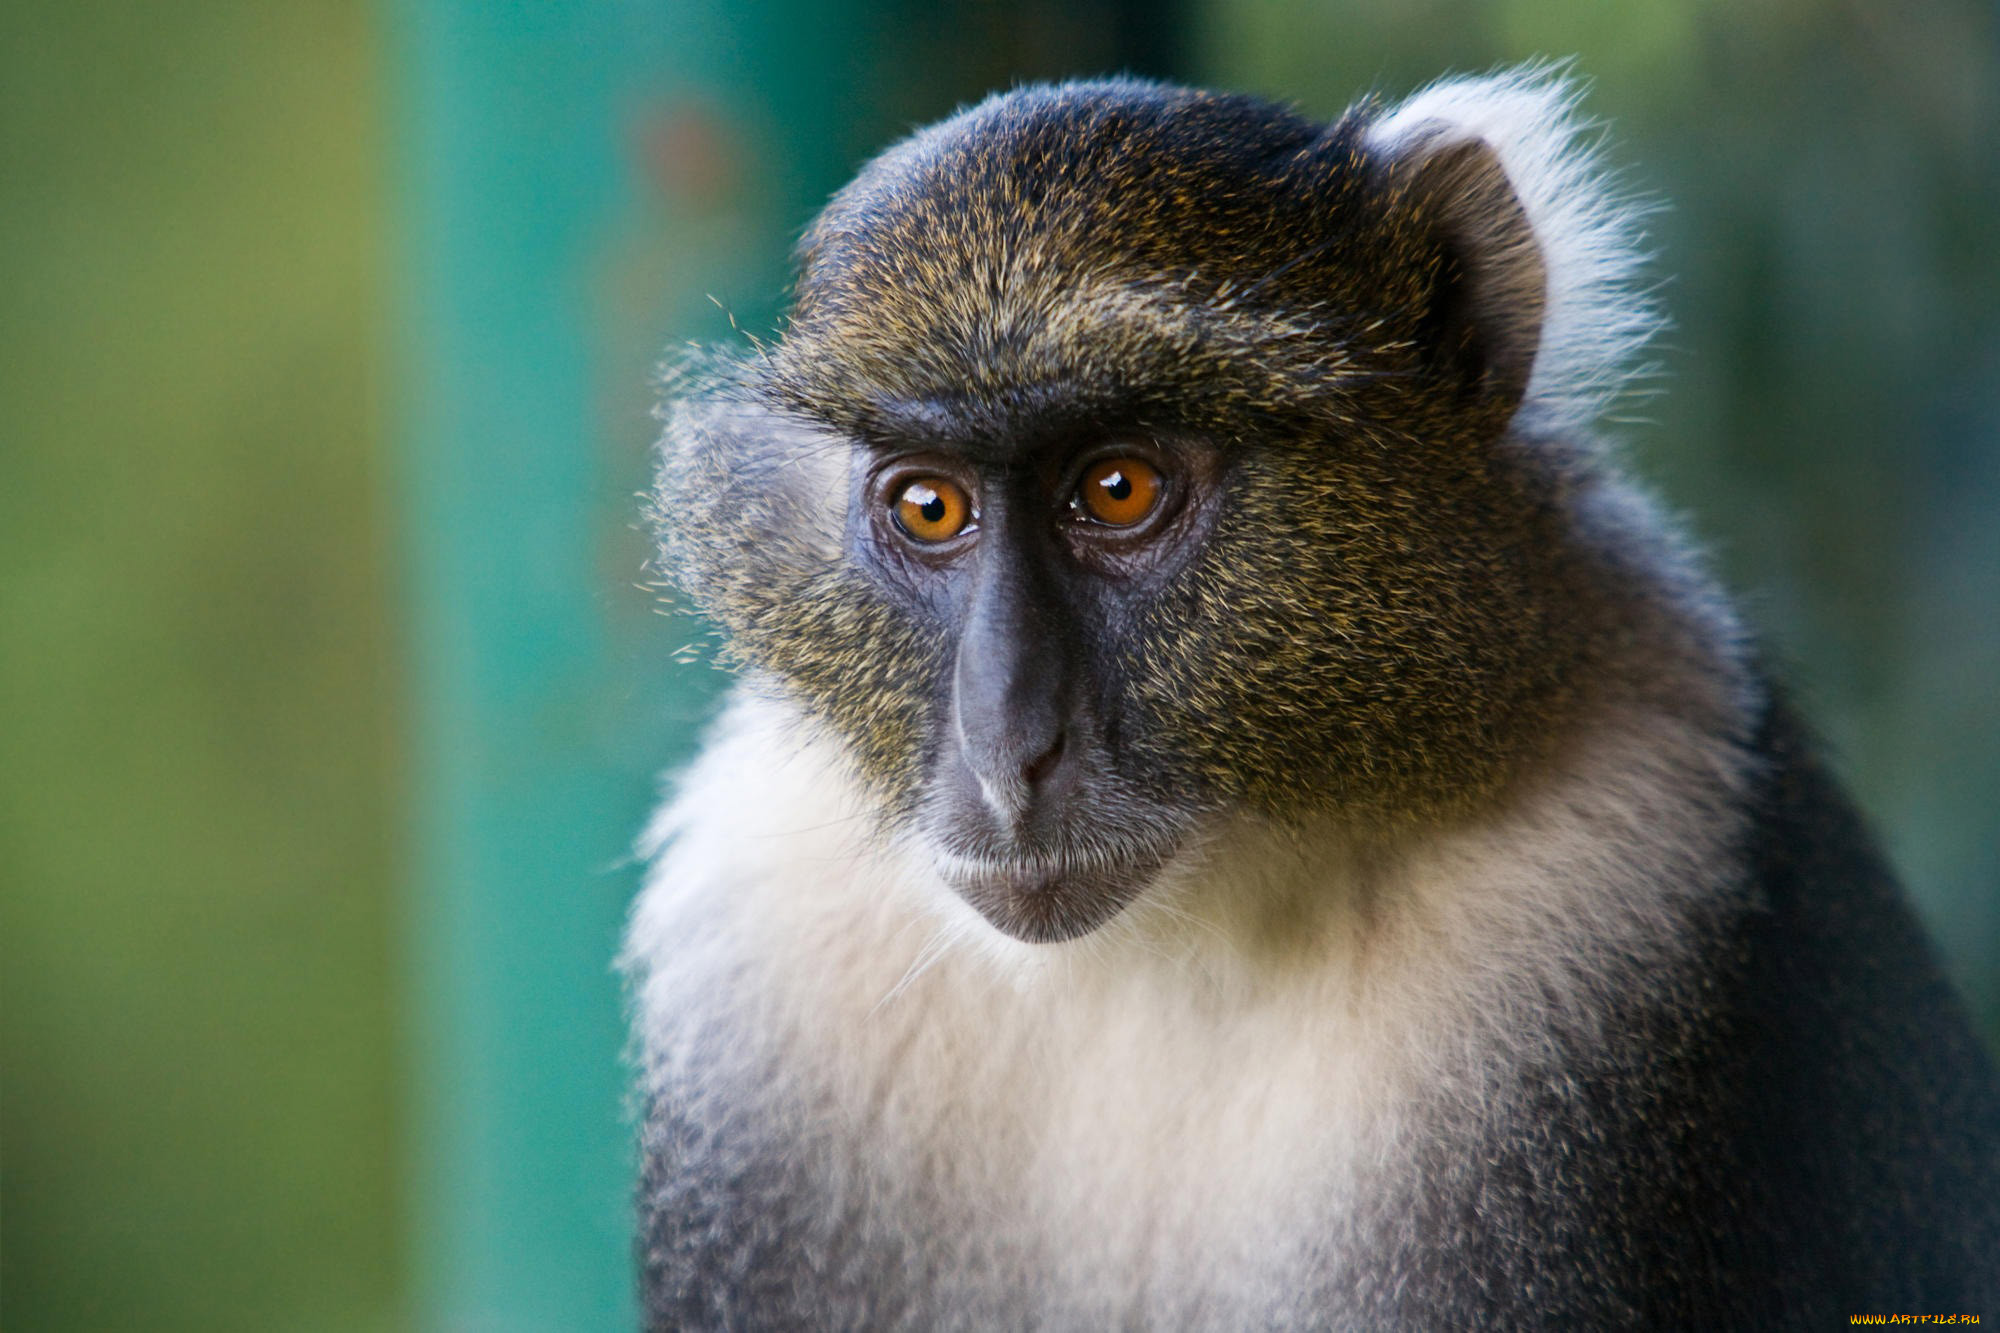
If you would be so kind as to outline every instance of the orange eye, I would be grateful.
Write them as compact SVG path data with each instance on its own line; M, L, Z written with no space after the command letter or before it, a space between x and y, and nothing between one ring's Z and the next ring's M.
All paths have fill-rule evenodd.
M1141 458L1127 457L1107 459L1094 464L1082 476L1074 503L1091 518L1107 526L1128 527L1137 524L1150 515L1157 506L1164 488L1164 478L1156 468Z
M924 543L939 543L949 540L964 530L973 515L970 498L960 486L942 477L922 477L905 484L895 503L894 512L898 525L912 538Z

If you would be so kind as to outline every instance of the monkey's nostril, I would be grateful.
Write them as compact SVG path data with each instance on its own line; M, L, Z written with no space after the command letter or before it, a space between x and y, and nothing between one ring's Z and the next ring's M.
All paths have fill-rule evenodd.
M1066 735L1060 732L1051 745L1040 755L1023 766L1022 773L1023 780L1032 788L1038 786L1050 776L1059 762L1066 747Z

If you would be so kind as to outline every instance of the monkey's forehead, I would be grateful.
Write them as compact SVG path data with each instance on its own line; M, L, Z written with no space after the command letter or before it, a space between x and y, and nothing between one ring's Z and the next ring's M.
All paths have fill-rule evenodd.
M932 401L963 394L984 402L1092 401L1157 385L1198 386L1247 406L1303 373L1323 380L1351 368L1363 349L1356 342L1405 296L1390 279L1407 244L1372 191L1357 116L1324 126L1258 100L1129 81L1030 88L991 99L888 150L840 193L804 236L794 309L770 371L787 398L828 414L876 400Z

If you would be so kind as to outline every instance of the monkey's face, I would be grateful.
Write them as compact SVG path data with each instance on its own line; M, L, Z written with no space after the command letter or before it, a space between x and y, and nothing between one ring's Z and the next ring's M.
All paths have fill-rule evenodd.
M999 929L1027 941L1067 940L1113 917L1225 808L1283 820L1311 810L1382 828L1473 804L1490 790L1560 670L1545 554L1559 546L1535 477L1500 446L1526 374L1522 351L1477 318L1473 268L1438 238L1436 201L1364 157L1354 127L1318 127L1259 104L1129 84L1015 94L917 137L869 167L808 232L798 295L784 343L674 405L657 503L672 568L745 662L773 676L845 741L892 822L927 844L942 877Z
M936 404L880 404L864 440L727 393L679 403L672 433L680 446L659 495L672 557L704 606L725 623L738 656L780 677L800 701L846 739L860 769L883 797L888 818L925 844L942 878L999 929L1029 942L1069 939L1108 921L1183 848L1215 801L1216 788L1188 770L1173 720L1148 703L1172 687L1156 674L1160 654L1179 632L1169 602L1206 557L1228 503L1230 461L1214 443L1192 433L1126 429L1108 433L1079 421L1014 424L997 438Z
M1206 547L1222 504L1224 460L1213 446L1194 437L1061 431L1016 440L1004 455L910 441L868 447L855 467L847 537L849 556L914 617L937 628L950 650L936 658L916 813L947 881L998 928L1024 940L1062 940L1090 930L1114 914L1179 850L1203 804L1199 793L1158 762L1143 733L1161 724L1134 706L1154 607Z

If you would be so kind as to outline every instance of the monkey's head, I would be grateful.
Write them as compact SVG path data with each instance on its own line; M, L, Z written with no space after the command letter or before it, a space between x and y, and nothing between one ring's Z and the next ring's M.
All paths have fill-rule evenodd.
M803 238L795 300L781 344L721 368L671 406L657 501L669 568L724 631L733 653L841 739L895 828L921 838L948 883L999 929L1031 942L1073 938L1109 920L1226 809L1276 820L1330 816L1383 836L1477 811L1566 716L1569 674L1586 649L1561 498L1587 464L1558 438L1584 425L1640 324L1619 292L1629 256L1601 186L1572 152L1566 93L1551 82L1500 79L1441 86L1390 113L1366 104L1328 126L1253 100L1125 81L1027 89L989 100L888 150L836 197Z

